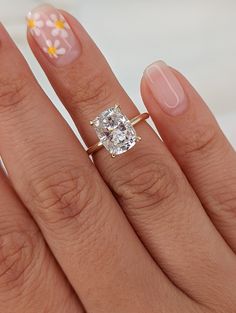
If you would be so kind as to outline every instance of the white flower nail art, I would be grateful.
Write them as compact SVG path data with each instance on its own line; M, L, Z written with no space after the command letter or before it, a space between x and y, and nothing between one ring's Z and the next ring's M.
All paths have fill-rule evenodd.
M58 58L58 56L63 55L66 53L66 49L62 47L60 42L57 38L53 43L51 40L46 40L46 45L48 46L43 48L44 52L46 52L50 57L51 58Z
M52 28L51 34L55 37L60 35L63 39L64 38L68 37L68 33L67 30L71 28L70 27L68 23L67 23L65 19L61 14L57 15L55 14L51 14L49 19L46 21L46 25L51 28Z
M44 24L43 20L40 19L40 15L41 14L37 13L32 14L30 11L27 16L27 21L28 27L30 31L33 35L40 36L41 32L41 28L45 25Z
M33 36L38 47L45 55L49 59L51 63L57 66L63 66L72 62L79 56L81 51L81 47L80 42L72 30L66 19L61 12L55 9L51 6L47 6L43 5L30 12L27 16L26 19L28 26L28 30Z

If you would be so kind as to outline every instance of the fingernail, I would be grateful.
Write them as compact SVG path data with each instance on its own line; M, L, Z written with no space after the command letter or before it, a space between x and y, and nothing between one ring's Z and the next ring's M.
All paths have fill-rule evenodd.
M69 24L66 20L62 13L50 5L42 5L38 7L29 12L26 18L27 20L27 26L29 31L36 41L38 45L43 52L53 64L59 66L63 66L72 63L79 55L81 50L81 46L78 40L72 30Z
M183 89L180 83L169 67L162 61L157 61L149 66L144 72L144 76L154 98L157 102L163 111L171 115L177 115L182 113L186 110L187 106L187 100Z

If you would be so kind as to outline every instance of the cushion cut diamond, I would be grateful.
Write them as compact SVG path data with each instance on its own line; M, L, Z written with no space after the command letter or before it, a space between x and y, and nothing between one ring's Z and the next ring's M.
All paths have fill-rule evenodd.
M135 145L137 140L136 132L134 128L128 118L123 114L118 106L116 106L106 110L99 115L96 119L92 121L92 124L100 141L107 150L113 155L118 155L123 153L129 150Z

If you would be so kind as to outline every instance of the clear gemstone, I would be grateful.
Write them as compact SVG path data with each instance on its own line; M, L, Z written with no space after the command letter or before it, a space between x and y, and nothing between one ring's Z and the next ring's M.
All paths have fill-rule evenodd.
M93 122L93 126L99 139L104 146L111 154L116 155L122 154L132 148L136 143L136 132L134 128L131 123L125 115L120 111L119 107L113 107L106 110L99 115Z

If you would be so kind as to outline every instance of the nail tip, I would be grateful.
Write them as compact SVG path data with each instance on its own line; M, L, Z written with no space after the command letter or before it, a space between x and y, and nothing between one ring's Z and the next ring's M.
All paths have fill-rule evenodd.
M50 5L41 4L28 13L26 21L27 23L27 28L35 39L35 41L48 58L50 62L54 64L59 66L63 66L73 62L78 56L80 52L80 44L68 23L65 18L58 9Z
M45 9L50 8L54 9L55 7L53 5L46 3L42 3L38 5L37 5L34 7L29 11L28 12L26 15L26 17L30 14L31 14L37 11L42 10L45 8Z
M162 60L158 60L156 61L155 61L149 65L144 69L143 75L148 74L148 73L150 70L151 69L155 67L155 68L159 68L159 66L163 66L168 67L167 63Z
M159 61L154 62L148 66L145 70L146 80L152 94L154 98L159 105L162 110L167 113L171 115L176 115L180 114L185 111L187 104L186 100L186 96L182 86L178 79L174 74L169 66L163 61L159 59Z

